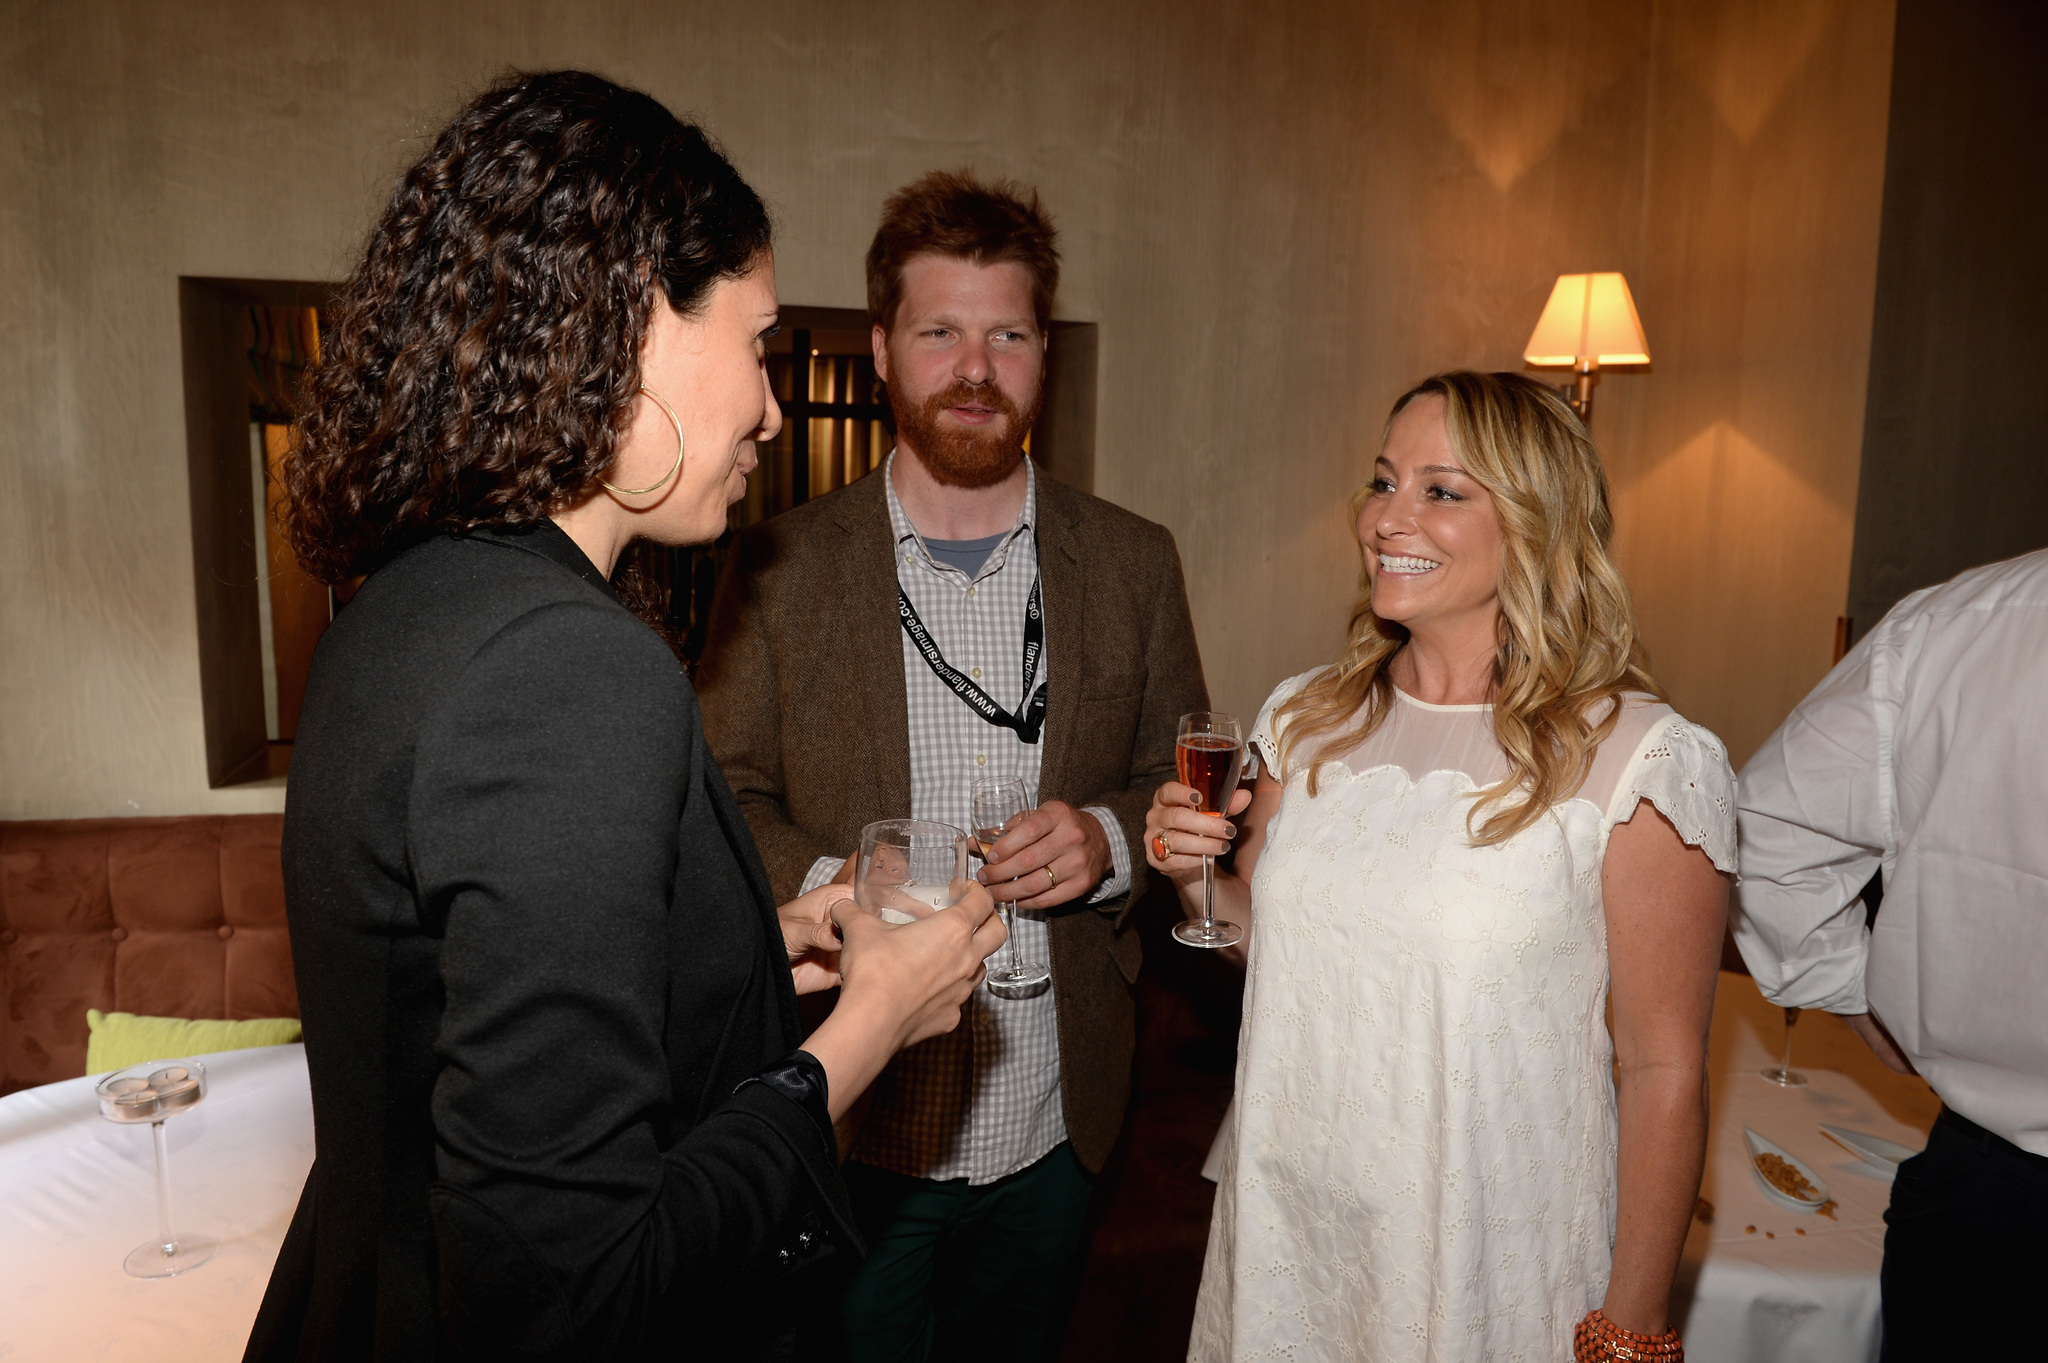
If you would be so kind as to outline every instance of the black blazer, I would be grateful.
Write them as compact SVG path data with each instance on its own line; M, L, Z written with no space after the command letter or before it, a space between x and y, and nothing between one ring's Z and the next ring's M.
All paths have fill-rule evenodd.
M800 1103L750 1078L790 1055L800 1042L794 994L766 876L743 818L703 742L696 699L676 660L555 525L528 532L437 539L408 551L372 576L320 642L295 744L283 843L286 896L314 1104L316 1159L248 1344L248 1359L778 1357L798 1323L789 1309L837 1246L857 1247L829 1134Z

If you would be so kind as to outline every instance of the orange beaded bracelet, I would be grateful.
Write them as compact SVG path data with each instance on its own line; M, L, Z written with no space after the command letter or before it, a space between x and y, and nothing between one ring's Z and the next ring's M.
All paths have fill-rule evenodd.
M1596 1308L1580 1321L1574 1329L1574 1356L1576 1363L1606 1363L1610 1360L1622 1360L1629 1363L1639 1360L1657 1360L1661 1363L1683 1363L1684 1353L1682 1343L1675 1327L1658 1336L1635 1333L1619 1327L1605 1317L1602 1311Z

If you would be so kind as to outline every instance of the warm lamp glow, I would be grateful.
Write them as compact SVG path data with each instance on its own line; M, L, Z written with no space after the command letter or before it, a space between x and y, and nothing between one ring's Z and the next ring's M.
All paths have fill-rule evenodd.
M1571 366L1649 363L1647 343L1626 279L1618 272L1561 275L1526 346L1525 361L1535 366Z

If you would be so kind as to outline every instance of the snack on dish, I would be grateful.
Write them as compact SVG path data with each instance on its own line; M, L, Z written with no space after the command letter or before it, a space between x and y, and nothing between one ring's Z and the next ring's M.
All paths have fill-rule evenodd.
M1830 1193L1820 1174L1794 1154L1751 1129L1744 1127L1743 1132L1750 1164L1750 1172L1759 1188L1768 1199L1789 1210L1807 1214L1817 1213L1830 1200Z
M1754 1160L1758 1171L1766 1181L1789 1196L1806 1201L1820 1201L1818 1189L1792 1164L1777 1154L1767 1151L1757 1155Z

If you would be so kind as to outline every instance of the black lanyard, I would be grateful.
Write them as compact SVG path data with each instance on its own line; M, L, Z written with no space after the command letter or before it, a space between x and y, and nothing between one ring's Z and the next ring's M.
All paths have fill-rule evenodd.
M903 628L935 675L988 723L1014 730L1022 742L1033 745L1039 741L1047 705L1046 686L1042 681L1035 692L1030 691L1043 647L1042 575L1035 575L1027 605L1022 662L1022 693L1029 696L1019 716L1004 708L971 680L947 663L899 581L899 615Z

